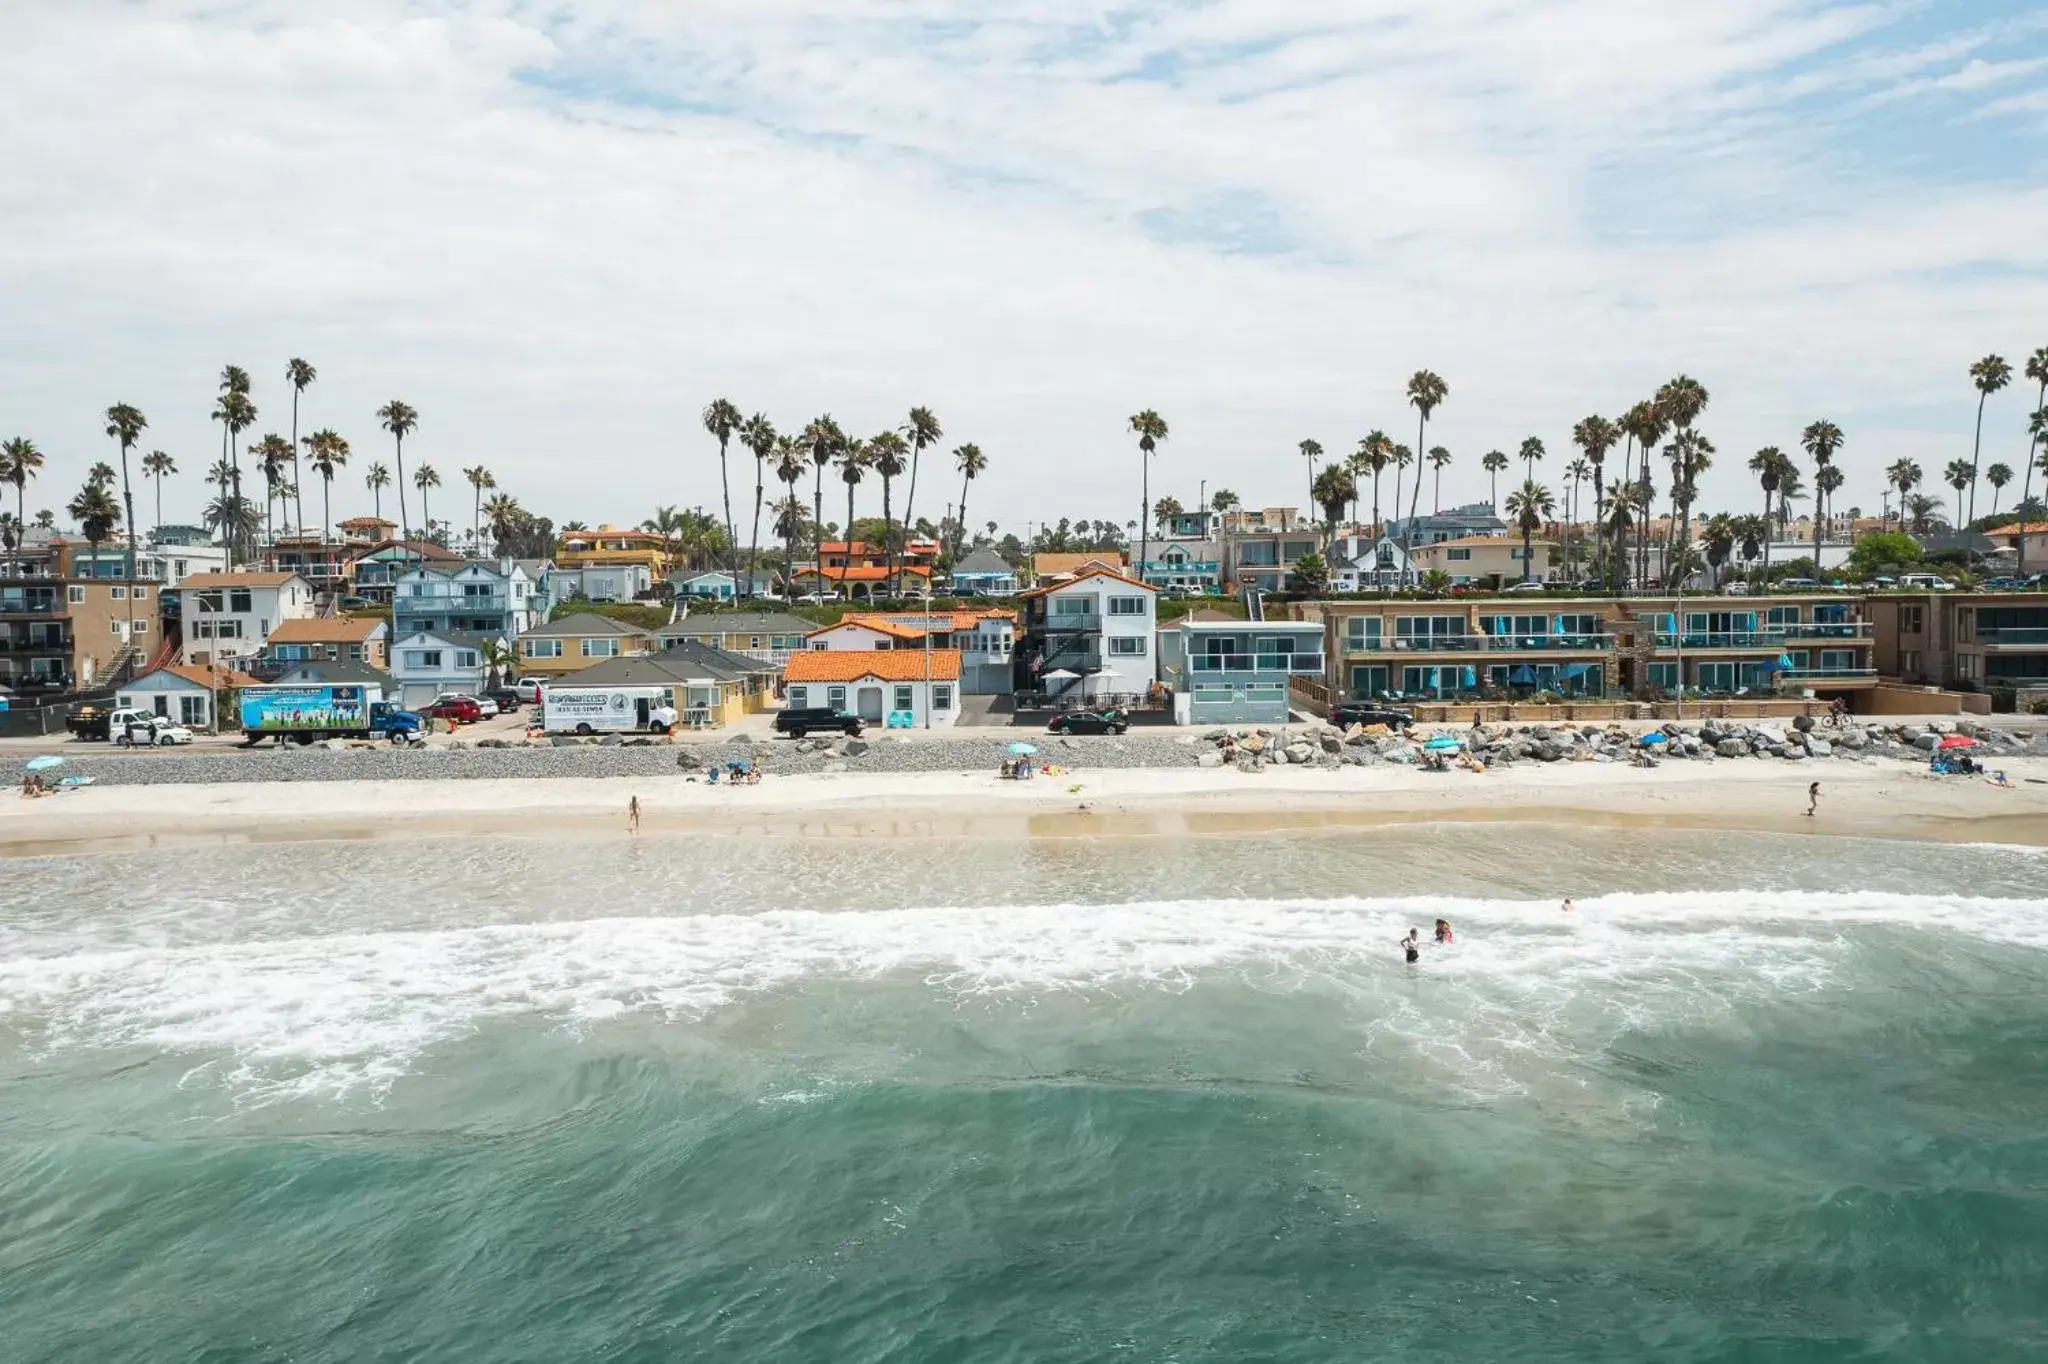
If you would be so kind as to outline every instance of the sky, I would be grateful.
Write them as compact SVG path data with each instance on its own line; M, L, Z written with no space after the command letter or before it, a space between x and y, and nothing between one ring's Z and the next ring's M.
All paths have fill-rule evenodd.
M822 411L866 435L929 406L946 430L919 483L917 512L934 517L960 494L949 451L970 440L988 456L968 517L1018 530L1058 516L1130 520L1141 504L1130 414L1156 408L1172 432L1150 470L1153 497L1232 489L1250 506L1306 502L1305 437L1342 453L1375 427L1414 443L1405 378L1427 366L1450 384L1427 438L1452 450L1444 503L1485 496L1480 456L1540 437L1556 488L1577 418L1617 414L1681 372L1712 394L1700 426L1720 450L1702 505L1760 505L1744 461L1823 416L1845 429L1843 507L1877 507L1884 464L1910 455L1929 472L1971 451L1974 359L2048 347L2048 10L2016 0L1820 3L1809 0L603 0L0 0L0 435L33 438L51 462L28 502L61 508L92 462L115 454L98 414L131 402L184 471L165 488L166 520L195 516L220 435L208 418L222 365L251 370L262 431L290 431L289 356L317 365L299 428L335 427L355 451L335 494L336 517L368 509L360 471L391 452L373 412L396 396L422 414L405 456L441 472L434 513L466 521L460 470L480 463L529 508L564 522L635 524L659 505L718 506L718 452L699 415L718 396L794 430ZM1983 461L2022 464L2031 384L1989 399Z

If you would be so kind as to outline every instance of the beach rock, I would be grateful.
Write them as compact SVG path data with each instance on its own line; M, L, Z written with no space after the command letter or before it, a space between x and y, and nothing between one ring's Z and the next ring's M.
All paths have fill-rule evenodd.
M1343 744L1342 736L1333 731L1323 731L1317 736L1320 746L1325 753L1334 754L1341 752Z
M1412 764L1416 761L1416 751L1414 747L1405 743L1396 743L1380 751L1381 756L1389 761Z
M599 741L601 746L610 747L616 747L621 745L623 741L620 735L616 734L607 734Z
M560 748L579 746L579 741L575 736L561 735L549 736L549 742L551 746Z
M1198 766L1205 768L1218 769L1224 766L1224 758L1220 752L1212 751L1198 754L1196 760Z
M1542 762L1557 762L1565 755L1562 745L1548 739L1538 741L1532 747L1533 756Z
M841 745L835 748L835 753L848 757L857 757L869 753L871 746L868 741L861 739L848 739Z
M1813 716L1807 715L1800 715L1793 720L1793 728L1801 733L1809 733L1815 728L1816 722Z
M1216 728L1205 733L1201 736L1204 741L1221 744L1232 737L1228 729Z
M1842 732L1835 741L1838 746L1854 751L1861 751L1867 746L1869 741L1867 736L1863 730L1852 727Z
M1193 746L1197 741L1196 737L1191 735L1176 737L1174 741L1177 745L1184 746Z
M1717 742L1714 749L1716 756L1724 758L1739 758L1751 756L1751 746L1742 739L1731 737L1724 737Z
M1308 743L1299 741L1287 747L1284 751L1288 760L1296 764L1307 764L1314 760L1316 750Z
M1267 747L1265 738L1257 736L1243 738L1239 744L1240 750L1245 753L1255 755L1260 754Z
M1344 743L1348 746L1356 748L1370 746L1374 737L1363 728L1358 726L1354 726L1345 734Z
M1832 756L1833 747L1828 740L1815 736L1808 736L1806 750L1809 756L1816 757L1825 757Z
M513 746L508 740L494 738L486 738L476 742L475 747L479 749L499 749L508 748Z
M1937 749L1942 735L1930 729L1917 735L1913 742L1914 747L1923 751L1933 751Z

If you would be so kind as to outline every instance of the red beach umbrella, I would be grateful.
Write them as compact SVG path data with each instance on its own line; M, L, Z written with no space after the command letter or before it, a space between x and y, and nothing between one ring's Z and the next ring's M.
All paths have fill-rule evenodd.
M1974 738L1962 735L1948 735L1941 740L1938 746L1942 750L1970 748L1977 746L1979 741Z

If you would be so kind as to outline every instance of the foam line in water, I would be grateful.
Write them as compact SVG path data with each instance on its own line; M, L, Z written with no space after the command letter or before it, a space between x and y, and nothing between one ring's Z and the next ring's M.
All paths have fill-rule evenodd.
M1404 1025L1398 1010L1366 1008L1360 1029L1390 1028L1454 1047L1478 1038L1491 1048L1533 1045L1565 1008L1624 1022L1729 1008L1731 1000L1825 986L1859 930L1874 927L2048 950L2048 905L2034 901L1868 894L1734 892L1612 895L1583 900L1569 916L1555 902L1448 899L1197 901L624 918L66 953L58 941L0 962L0 1017L44 1049L144 1047L180 1055L233 1058L243 1079L314 1090L389 1083L425 1051L492 1020L528 1016L574 1027L634 1014L654 1022L695 1020L737 1000L767 996L810 980L893 981L945 1000L1035 996L1057 991L1184 990L1207 982L1276 993L1316 989L1354 1000L1377 1000L1424 977L1444 993L1434 1017ZM1428 931L1437 916L1455 921L1459 946L1427 953L1419 972L1402 969L1393 942L1410 924Z

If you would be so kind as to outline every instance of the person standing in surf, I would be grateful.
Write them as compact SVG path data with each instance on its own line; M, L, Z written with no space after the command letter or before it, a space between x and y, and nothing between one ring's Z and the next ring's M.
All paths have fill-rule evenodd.
M1809 807L1806 813L1807 817L1814 817L1816 813L1818 800L1820 792L1820 783L1816 781L1810 784L1808 793L1809 797Z
M637 794L629 799L628 820L628 833L637 833L640 820L640 809Z
M1440 918L1435 921L1435 942L1439 945L1452 945L1455 941L1455 935L1448 920Z
M1416 964L1419 960L1419 929L1412 928L1406 938L1400 940L1399 946L1403 949L1407 964Z

